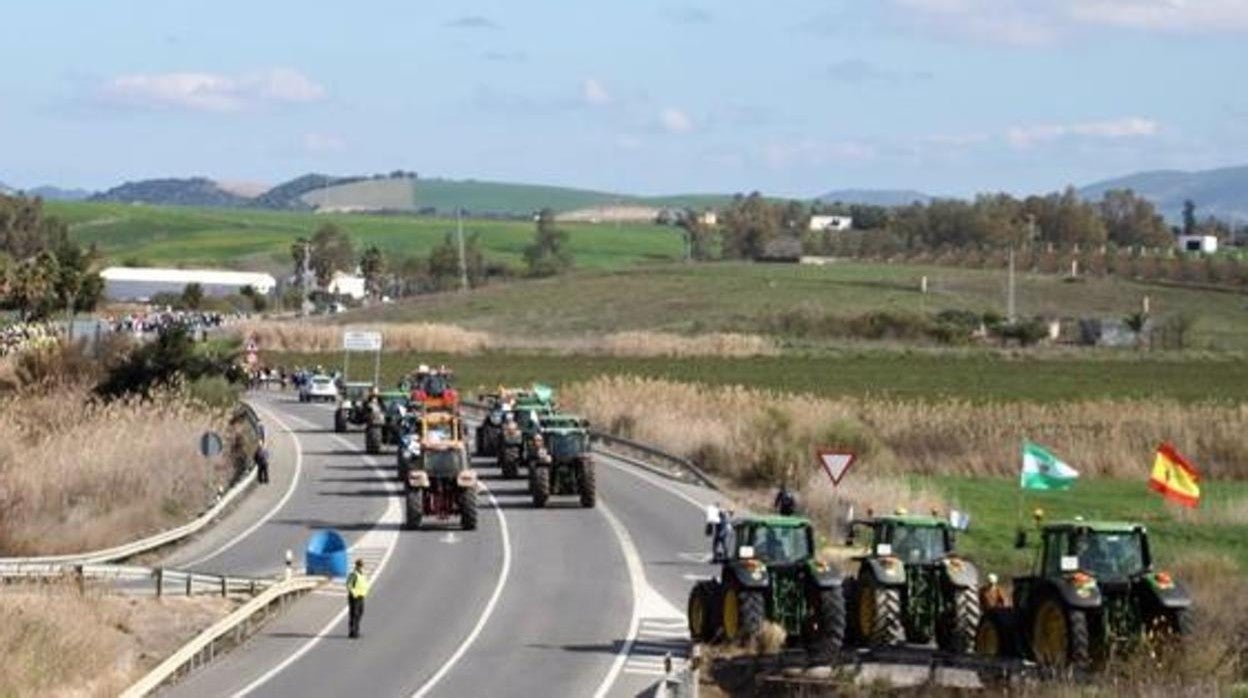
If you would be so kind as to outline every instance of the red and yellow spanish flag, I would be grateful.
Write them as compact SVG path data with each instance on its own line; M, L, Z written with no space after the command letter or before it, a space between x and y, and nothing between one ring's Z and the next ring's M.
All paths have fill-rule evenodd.
M1199 505L1200 493L1199 481L1200 476L1196 468L1180 454L1168 443L1163 443L1158 447L1149 484L1150 488L1170 500L1193 509Z

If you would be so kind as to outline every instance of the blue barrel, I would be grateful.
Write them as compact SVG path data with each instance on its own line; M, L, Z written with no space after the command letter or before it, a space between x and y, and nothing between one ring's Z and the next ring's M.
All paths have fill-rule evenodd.
M348 556L346 542L340 534L333 530L321 530L315 532L309 540L306 547L305 564L306 575L326 576L338 578L345 577L348 571Z

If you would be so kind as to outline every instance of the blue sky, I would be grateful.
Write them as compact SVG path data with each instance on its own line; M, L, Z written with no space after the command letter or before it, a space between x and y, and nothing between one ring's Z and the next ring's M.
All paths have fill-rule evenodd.
M651 0L545 0L538 2L392 0L318 1L45 0L6 7L0 42L0 181L25 188L44 183L101 188L129 179L200 174L227 181L274 183L308 171L348 174L407 169L429 176L537 182L641 193L759 190L780 195L812 196L834 188L912 188L961 196L982 190L1042 191L1148 168L1194 169L1248 163L1248 93L1241 88L1248 61L1248 0L723 0L686 3Z

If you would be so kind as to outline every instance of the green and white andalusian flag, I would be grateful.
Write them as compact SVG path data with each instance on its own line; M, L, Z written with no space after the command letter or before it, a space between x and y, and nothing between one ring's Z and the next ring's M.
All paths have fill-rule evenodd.
M1078 472L1041 446L1025 440L1022 447L1022 470L1020 480L1020 488L1035 490L1064 490L1069 488L1078 477Z

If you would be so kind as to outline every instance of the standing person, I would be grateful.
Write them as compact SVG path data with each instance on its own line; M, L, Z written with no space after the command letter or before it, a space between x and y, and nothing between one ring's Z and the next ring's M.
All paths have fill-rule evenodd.
M720 514L720 510L718 502L706 506L706 515L705 536L712 536L719 523Z
M360 624L364 610L365 598L369 591L369 581L364 571L364 559L357 559L353 570L347 577L346 584L348 595L349 627L349 638L356 639L360 637Z
M263 435L259 441L254 455L257 471L257 481L261 484L269 484L269 455Z
M719 520L715 528L712 549L713 547L713 561L718 562L728 559L728 537L731 530L731 522L732 512L725 508L719 508Z
M795 495L787 488L787 483L782 485L775 498L773 505L774 509L782 516L791 516L795 514L797 510L797 504Z

